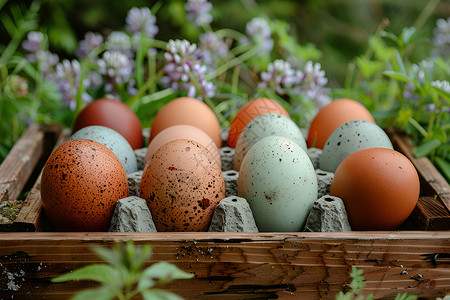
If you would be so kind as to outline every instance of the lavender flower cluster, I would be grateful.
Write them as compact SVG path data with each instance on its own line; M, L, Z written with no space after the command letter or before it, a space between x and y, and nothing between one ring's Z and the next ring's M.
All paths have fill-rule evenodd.
M45 36L40 32L30 32L22 45L27 53L26 57L29 62L38 64L44 77L57 83L65 104L73 111L76 107L76 97L81 84L84 90L97 88L103 86L108 97L119 98L115 87L125 85L130 96L136 94L135 81L132 77L135 70L134 58L140 34L148 38L153 38L157 33L156 18L151 12L149 8L134 8L128 12L126 19L126 28L129 34L119 31L113 31L104 39L100 33L86 32L84 40L80 41L79 46L75 53L78 59L88 59L94 66L81 83L81 65L79 60L75 59L71 61L67 60L60 62L58 56L45 49ZM85 92L81 95L83 101L90 102L93 98ZM98 49L104 45L105 49L100 49L101 57L93 50Z
M433 39L433 43L435 48L432 53L436 56L444 56L450 54L450 17L445 20L446 19L438 19L436 23L436 27L433 32L434 36Z
M162 82L165 87L169 87L175 90L187 90L189 97L197 97L201 99L205 96L209 98L215 96L216 88L212 82L206 80L205 78L208 68L197 56L197 48L196 44L192 44L186 40L170 40L167 46L167 51L164 55L165 61L164 71L167 76L162 77Z
M287 93L302 93L309 99L315 102L319 109L327 104L332 100L327 96L328 91L325 87L329 80L325 77L325 71L321 69L320 63L315 64L311 61L308 61L305 65L303 70L297 70L293 69L290 63L283 60L276 60L268 65L268 70L261 72L260 76L262 81L259 85L260 88L271 88L280 95L284 95Z

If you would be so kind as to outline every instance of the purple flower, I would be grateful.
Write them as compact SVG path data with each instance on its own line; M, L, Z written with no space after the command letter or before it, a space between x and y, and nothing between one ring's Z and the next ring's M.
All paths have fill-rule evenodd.
M448 20L442 19L438 19L436 23L436 27L433 31L434 36L433 41L435 48L433 52L436 56L442 55L440 56L442 56L446 55L450 53L450 17L446 19Z
M43 41L45 40L45 36L40 32L33 31L28 33L27 38L22 44L23 48L29 53L25 57L29 62L34 63L38 63L39 66L44 78L47 78L51 69L58 63L59 59L57 55L52 53L48 51L43 49Z
M101 45L102 45L103 41L104 41L103 36L97 33L89 32L85 34L85 39L81 41L80 41L78 49L76 50L76 54L79 58L83 58L89 55L90 52Z
M205 64L209 65L213 65L214 59L216 57L221 58L225 57L228 53L229 48L225 41L212 31L207 32L199 36L199 47L197 55L198 55L200 60L203 60Z
M300 75L299 87L294 88L296 92L305 93L307 97L315 102L318 106L320 108L332 101L327 94L327 90L323 87L328 83L328 79L325 76L325 71L321 69L321 64L319 63L313 64L313 61L308 61L305 66L303 71Z
M56 64L55 80L59 86L59 90L62 94L64 102L71 110L75 110L76 106L75 98L78 92L81 74L81 66L77 60L68 61L70 60L63 60L62 63ZM82 97L84 101L88 102L92 101L92 97L90 97L87 93L83 93Z
M209 2L205 0L187 0L189 1L185 4L185 8L187 13L187 17L189 20L193 20L194 22L197 26L201 26L205 24L209 24L211 23L213 18L212 17L210 13L210 11L212 8L212 4Z
M129 32L135 34L140 34L142 31L148 38L152 38L159 32L158 26L155 25L156 21L156 17L152 14L150 9L146 7L141 8L133 7L128 12L126 19L126 24L127 22L126 28Z
M22 46L24 50L31 53L35 53L43 49L42 47L42 43L44 39L44 35L40 32L34 31L30 31L27 36L27 40L23 41Z
M252 19L246 26L246 32L250 37L252 41L264 51L269 52L273 49L274 42L271 36L271 30L269 24L264 18L258 17Z
M169 87L175 90L184 90L188 91L188 96L192 97L196 97L197 91L195 86L191 79L195 80L201 88L201 92L207 97L211 97L215 95L216 87L210 82L204 79L208 69L206 65L195 55L197 49L196 44L191 44L185 40L170 40L166 47L167 51L164 55L166 63L164 67L165 76L161 79L162 83L165 87ZM197 95L198 99L202 97L202 95Z
M118 31L114 31L109 34L109 35L106 40L106 49L112 52L120 52L124 54L129 58L133 56L131 40L129 36L126 33Z
M111 81L107 86L107 90L108 88L112 89L111 85L116 84L120 84L128 82L133 72L133 64L125 54L117 51L105 51L101 59L98 60L99 73Z
M261 72L261 77L262 81L258 86L262 88L269 87L273 87L278 94L282 95L286 94L286 89L292 88L292 86L300 81L300 76L303 74L299 71L295 71L288 62L278 59L268 65L268 72Z

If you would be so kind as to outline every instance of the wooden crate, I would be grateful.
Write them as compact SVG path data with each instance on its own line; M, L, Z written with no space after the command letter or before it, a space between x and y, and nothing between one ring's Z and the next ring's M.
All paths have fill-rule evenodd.
M353 265L363 270L366 280L365 295L373 293L376 298L394 298L397 293L406 292L432 299L450 293L450 240L449 205L450 201L449 185L426 158L415 159L412 155L412 147L405 136L389 133L397 149L408 156L418 170L421 178L421 196L418 204L410 218L399 231L385 232L306 233L108 233L67 233L45 232L48 228L40 197L40 171L52 148L65 141L67 134L58 125L31 125L0 167L0 201L15 201L24 188L33 187L23 202L23 207L14 222L0 225L0 235L0 298L64 299L76 292L94 284L86 281L56 284L49 282L51 278L88 264L100 262L90 249L91 245L109 247L118 242L134 240L137 245L152 244L155 253L148 263L163 261L171 262L188 272L195 273L194 279L176 281L164 287L189 299L276 299L332 299L341 290L347 289L350 281L349 273Z

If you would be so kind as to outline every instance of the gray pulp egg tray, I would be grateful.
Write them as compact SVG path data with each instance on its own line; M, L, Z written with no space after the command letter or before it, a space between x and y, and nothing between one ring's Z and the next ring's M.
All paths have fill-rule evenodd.
M365 281L364 295L373 294L374 298L394 298L398 292L406 292L426 298L444 297L450 290L450 212L450 187L427 158L414 158L408 137L393 131L387 131L395 147L412 161L420 176L421 184L421 194L416 208L400 230L394 231L305 232L253 233L207 232L198 233L180 232L143 233L81 232L66 233L53 231L45 217L40 196L40 173L50 153L67 139L68 133L58 125L34 125L29 127L0 166L0 272L6 280L0 280L0 296L24 298L32 294L33 298L65 298L85 288L95 286L92 282L79 281L53 285L49 279L89 264L99 262L98 257L89 249L93 246L111 247L114 243L132 240L138 245L152 244L154 254L148 263L163 261L171 262L184 270L196 274L193 279L174 282L163 287L188 299L210 298L225 299L272 299L276 298L315 299L333 298L339 291L349 289L351 267L356 266L364 271Z

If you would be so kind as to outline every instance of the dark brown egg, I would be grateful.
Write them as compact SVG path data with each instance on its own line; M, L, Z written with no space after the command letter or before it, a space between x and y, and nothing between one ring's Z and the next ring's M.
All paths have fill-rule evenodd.
M128 189L127 176L121 163L111 150L97 142L85 139L77 139L66 142L54 151L47 161L42 174L41 185L41 196L45 212L56 231L106 231L109 227L116 201L128 196Z
M117 100L109 99L99 99L92 102L81 111L76 118L73 128L73 133L84 127L95 125L105 126L114 130L121 134L130 144L133 149L138 149L144 147L144 139L142 133L142 127L138 118L134 112L125 104Z
M225 196L225 183L221 169L215 157L203 146L192 140L177 139L163 145L155 153L147 164L143 173L140 188L140 197L145 199L150 210L156 227L158 231L207 231L209 227L215 207Z

